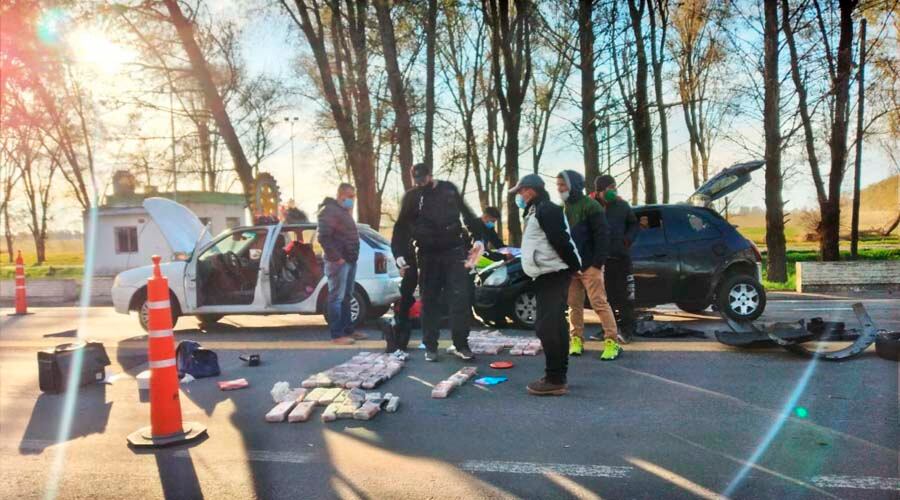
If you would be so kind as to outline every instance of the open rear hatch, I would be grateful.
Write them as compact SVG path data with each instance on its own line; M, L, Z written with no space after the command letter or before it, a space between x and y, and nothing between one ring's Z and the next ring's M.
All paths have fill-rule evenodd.
M696 206L708 207L713 202L741 188L751 180L751 173L761 168L766 163L760 159L748 162L738 163L724 169L719 172L702 185L688 198L687 203Z

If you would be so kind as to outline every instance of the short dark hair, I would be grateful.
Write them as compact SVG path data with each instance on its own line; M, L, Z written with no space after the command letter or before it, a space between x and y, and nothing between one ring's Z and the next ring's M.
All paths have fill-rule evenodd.
M343 182L339 184L337 191L338 194L348 190L352 190L355 191L355 186L349 183Z
M488 216L496 219L501 221L501 213L497 207L491 206L487 206L483 211L484 214Z
M606 174L600 176L595 179L595 190L599 192L600 191L604 191L608 187L612 185L616 185L615 178L610 175Z

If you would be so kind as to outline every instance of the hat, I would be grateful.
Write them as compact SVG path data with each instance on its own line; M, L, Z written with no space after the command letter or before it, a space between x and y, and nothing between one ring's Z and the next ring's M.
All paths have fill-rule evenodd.
M415 182L424 181L424 178L432 173L431 168L427 164L423 163L417 163L411 167L411 174Z
M539 175L535 174L529 174L524 176L523 176L515 186L509 190L509 193L518 193L522 188L543 189L545 185L543 179Z
M608 175L603 175L596 178L595 183L595 187L596 191L602 191L611 185L617 184L613 176L606 174Z

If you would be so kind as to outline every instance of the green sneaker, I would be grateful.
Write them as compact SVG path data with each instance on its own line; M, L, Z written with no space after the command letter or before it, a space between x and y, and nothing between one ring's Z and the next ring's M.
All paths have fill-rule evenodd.
M605 346L603 351L600 356L600 359L604 361L614 360L619 357L620 353L622 352L622 348L620 346L615 340L611 339L606 339L604 342Z
M570 339L570 348L569 355L574 356L579 356L583 354L583 341L580 337L572 336Z

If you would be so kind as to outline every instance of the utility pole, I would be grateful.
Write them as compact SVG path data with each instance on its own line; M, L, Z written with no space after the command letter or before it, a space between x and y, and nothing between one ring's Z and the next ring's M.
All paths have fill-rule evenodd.
M294 124L300 119L296 115L291 117L285 117L284 121L290 124L291 157L291 178L292 182L291 191L291 200L296 201L296 189L295 191L296 183L295 162L294 139Z

